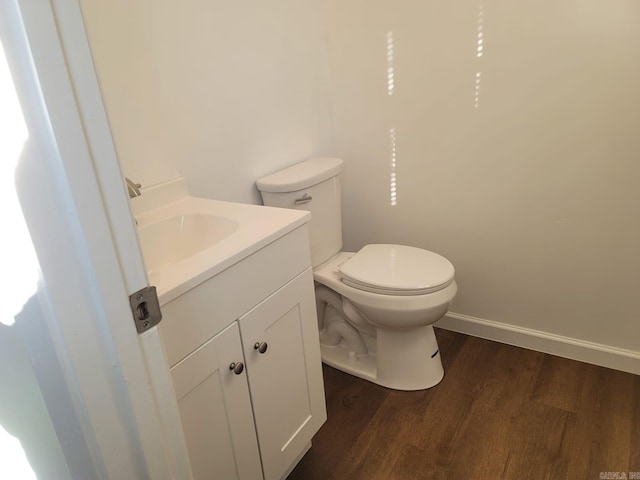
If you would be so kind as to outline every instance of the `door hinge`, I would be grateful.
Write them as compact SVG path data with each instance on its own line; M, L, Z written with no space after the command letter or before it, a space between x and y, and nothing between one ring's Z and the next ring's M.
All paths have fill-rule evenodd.
M138 333L144 332L158 324L162 318L159 302L157 295L155 286L148 286L130 295L130 304L136 328Z

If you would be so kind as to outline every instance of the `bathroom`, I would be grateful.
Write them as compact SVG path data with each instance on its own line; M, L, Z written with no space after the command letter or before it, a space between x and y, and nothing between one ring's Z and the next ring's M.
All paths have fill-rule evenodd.
M329 0L218 2L182 1L179 9L168 2L79 2L123 174L146 187L184 176L193 196L260 205L256 179L313 156L336 156L345 160L343 184L343 249L354 252L370 242L406 244L438 252L455 264L458 292L448 315L436 324L445 332L458 332L631 373L640 374L639 268L640 225L637 220L640 130L640 10L635 0L515 2L479 0L459 2L374 2ZM600 471L614 470L614 466L602 465Z
M640 225L637 220L640 137L640 89L640 13L634 1L505 2L501 1L428 2L297 1L217 3L184 2L179 11L167 3L81 2L96 66L123 171L145 186L180 175L186 177L193 195L249 203L262 203L254 180L300 161L323 154L345 159L343 183L343 249L352 252L371 242L407 244L441 253L455 265L458 292L448 316L437 324L443 328L610 367L638 374L640 289Z
M640 147L638 107L640 103L637 5L633 1L524 3L472 1L457 3L298 1L233 4L186 2L177 10L172 4L153 2L80 2L118 155L125 175L146 186L184 175L194 196L261 204L256 179L313 156L329 155L344 158L343 199L344 250L354 251L368 243L400 243L428 249L444 255L454 263L459 290L444 327L516 343L534 336L552 353L580 356L589 362L589 347L606 352L607 366L625 369L624 352L638 356L640 265L640 225L635 220Z

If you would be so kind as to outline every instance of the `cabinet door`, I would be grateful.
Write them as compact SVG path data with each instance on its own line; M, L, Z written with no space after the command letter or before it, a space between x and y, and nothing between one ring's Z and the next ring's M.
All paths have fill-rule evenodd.
M238 374L228 368L232 362L243 362L243 358L237 321L224 330L173 367L171 373L177 399L194 479L199 480L224 479L243 479L252 480L262 478L259 454L245 370Z
M326 413L312 273L310 268L239 319L255 419L265 479L270 480L281 478L298 458L326 418ZM268 348L261 354L259 346L264 343Z

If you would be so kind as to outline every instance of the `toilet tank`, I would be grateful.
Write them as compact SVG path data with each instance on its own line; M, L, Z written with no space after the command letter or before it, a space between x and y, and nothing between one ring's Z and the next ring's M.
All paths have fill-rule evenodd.
M341 193L341 175L343 168L343 159L327 157L319 157L310 159L294 165L262 178L257 181L257 186L261 193L264 204L270 206L310 211L312 215L309 227L312 266L315 267L327 260L340 251L342 246Z

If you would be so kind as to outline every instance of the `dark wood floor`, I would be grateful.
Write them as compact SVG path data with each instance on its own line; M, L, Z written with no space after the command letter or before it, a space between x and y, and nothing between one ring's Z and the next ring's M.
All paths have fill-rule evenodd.
M313 446L290 476L289 480L366 479L599 479L601 472L619 472L629 478L629 472L640 472L640 376L629 374L442 330L436 330L445 369L445 377L439 385L426 391L400 392L387 389L324 366L328 421L314 438Z

